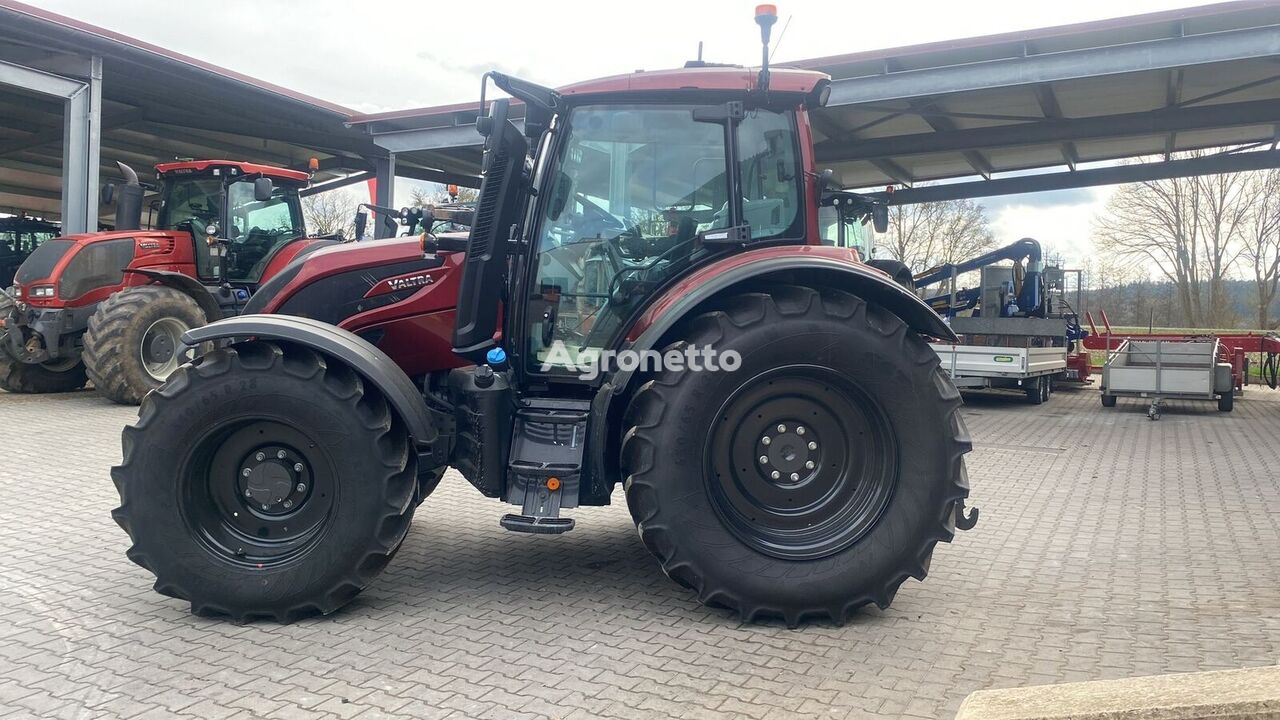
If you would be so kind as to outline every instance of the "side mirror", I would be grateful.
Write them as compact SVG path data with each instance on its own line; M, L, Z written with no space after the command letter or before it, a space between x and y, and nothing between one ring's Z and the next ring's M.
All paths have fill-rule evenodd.
M358 241L363 239L366 232L368 217L368 213L363 210L359 210L356 214L354 224L354 240Z
M109 183L102 186L100 190L100 202L104 205L110 205L114 198L114 191L115 187L114 184Z
M881 203L877 203L872 206L871 214L874 230L878 233L886 233L888 229L888 205Z
M270 200L274 191L273 181L269 178L264 177L260 177L254 180L254 197L257 202L264 202Z

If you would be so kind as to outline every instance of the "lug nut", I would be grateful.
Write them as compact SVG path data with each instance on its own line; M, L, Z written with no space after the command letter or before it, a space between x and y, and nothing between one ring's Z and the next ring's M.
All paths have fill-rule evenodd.
M293 467L294 471L300 473L304 470L304 466L300 463L295 463Z
M763 455L758 458L760 459L759 460L760 464L768 464L768 457Z
M775 470L771 474L771 478L775 480L780 479L781 475L781 473L780 472Z
M261 505L261 509L263 510L267 510L269 509L269 505L264 503L264 504Z
M804 435L806 431L804 427L802 426L798 426L795 432L799 435Z
M279 450L277 453L277 458L282 460L286 458L287 454L284 450Z
M815 465L816 464L812 461L806 461L805 464L806 469L814 469Z
M255 456L255 459L260 462L264 460L265 460L265 453L261 452L257 452Z
M292 508L293 504L292 500L290 500L286 499L283 503L283 507L287 509Z
M818 446L816 442L812 441L810 441L807 446L809 450L816 450Z
M786 432L786 428L785 424L781 424L777 425L777 431L781 433L785 433Z
M251 491L247 489L244 491L244 495L247 497L251 497Z
M303 492L307 489L305 483L298 483L296 486L296 491L299 492Z
M250 468L247 467L242 469L242 476L247 477L251 475L252 471Z
M790 474L790 479L793 481L798 481L800 478L799 474L794 472Z
M771 444L771 438L768 436L764 436L761 440L762 444L767 446Z

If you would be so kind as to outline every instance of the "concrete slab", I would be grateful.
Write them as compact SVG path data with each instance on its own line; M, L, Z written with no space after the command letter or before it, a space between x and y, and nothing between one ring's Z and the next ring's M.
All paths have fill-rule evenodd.
M1280 666L1225 671L1177 674L973 692L962 704L955 720L1200 720L1274 720L1280 717Z

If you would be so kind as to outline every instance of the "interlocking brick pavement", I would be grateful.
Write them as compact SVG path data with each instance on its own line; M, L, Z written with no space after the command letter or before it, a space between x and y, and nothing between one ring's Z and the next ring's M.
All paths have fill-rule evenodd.
M515 535L497 527L505 506L483 498L453 472L420 510L404 546L387 571L349 607L334 616L287 625L235 624L189 616L183 604L151 592L151 575L124 559L127 538L108 517L117 500L107 470L119 457L119 430L135 413L87 393L40 397L0 394L0 427L7 441L0 462L0 718L71 718L639 718L950 717L969 691L985 688L1280 663L1280 392L1251 388L1229 416L1201 403L1169 403L1161 421L1151 423L1135 400L1102 410L1095 391L1060 391L1047 406L1027 406L1013 398L971 397L965 413L977 447L968 460L975 504L983 510L978 528L937 549L927 582L907 581L889 611L865 610L846 626L743 626L721 611L706 608L661 574L639 542L624 505L574 511L578 529L561 537Z

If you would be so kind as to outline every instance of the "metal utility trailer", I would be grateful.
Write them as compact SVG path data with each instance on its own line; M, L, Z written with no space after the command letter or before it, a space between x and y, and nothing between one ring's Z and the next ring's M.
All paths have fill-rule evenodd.
M1047 401L1052 392L1054 380L1063 377L1067 367L1067 348L1062 344L1063 324L1062 319L957 317L951 319L951 327L961 338L961 343L933 343L933 348L956 386L963 389L998 389L1023 390L1031 403L1038 404Z
M1167 399L1216 400L1220 411L1229 412L1233 409L1234 392L1231 363L1223 359L1223 349L1220 341L1215 338L1201 340L1183 341L1125 339L1107 358L1102 375L1101 402L1104 407L1114 407L1119 396L1149 398L1148 418L1159 420L1163 401Z

